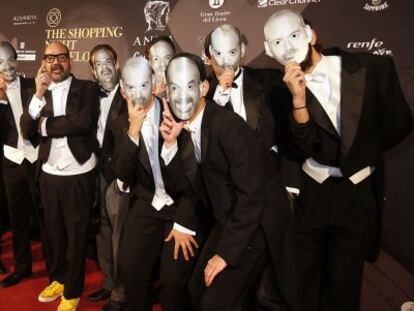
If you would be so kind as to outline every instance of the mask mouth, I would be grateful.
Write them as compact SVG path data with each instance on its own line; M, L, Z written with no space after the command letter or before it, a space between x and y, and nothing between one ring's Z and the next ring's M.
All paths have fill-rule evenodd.
M145 107L147 102L147 98L143 96L138 96L140 97L134 97L132 101L134 106L139 105L137 106Z
M111 77L113 76L113 74L112 70L108 69L103 69L101 72L101 74L102 76Z

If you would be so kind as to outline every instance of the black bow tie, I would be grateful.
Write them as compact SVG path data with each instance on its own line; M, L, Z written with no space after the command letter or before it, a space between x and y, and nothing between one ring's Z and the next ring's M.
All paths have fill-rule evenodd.
M232 86L230 87L235 88L237 89L238 87L237 83L233 82L236 81L241 74L242 73L242 69L239 67L238 73L234 76Z
M102 88L100 88L99 93L99 99L105 98L109 96L108 95L111 93L109 92L108 92Z

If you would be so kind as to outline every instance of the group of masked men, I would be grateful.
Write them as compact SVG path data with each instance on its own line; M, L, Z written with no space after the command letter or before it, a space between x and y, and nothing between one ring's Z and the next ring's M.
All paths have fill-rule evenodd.
M335 47L321 51L315 30L296 12L284 9L270 16L264 26L265 52L285 69L255 69L242 65L247 40L236 26L221 24L206 36L202 58L189 53L177 53L170 37L159 36L148 44L144 57L131 57L119 68L116 51L108 44L95 45L90 54L90 63L96 82L77 79L72 73L68 47L57 41L48 45L35 80L17 75L17 54L12 45L4 41L0 43L0 136L3 149L2 170L13 235L14 271L0 282L3 287L15 285L32 275L30 243L30 220L33 213L40 222L42 242L50 284L37 295L40 302L47 303L60 299L58 311L76 311L83 288L87 245L93 209L97 201L100 209L99 231L96 237L99 264L104 276L102 289L88 296L90 300L110 299L102 310L150 311L156 286L162 311L275 310L358 310L364 261L377 258L383 200L383 154L411 132L412 115L402 93L395 67L391 58L363 53L349 53Z

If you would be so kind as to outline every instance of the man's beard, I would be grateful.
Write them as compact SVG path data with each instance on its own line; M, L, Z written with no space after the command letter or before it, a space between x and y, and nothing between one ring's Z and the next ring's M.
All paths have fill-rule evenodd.
M301 70L304 72L313 65L312 55L313 51L312 47L309 43L308 47L308 51L307 54L305 58L300 64Z

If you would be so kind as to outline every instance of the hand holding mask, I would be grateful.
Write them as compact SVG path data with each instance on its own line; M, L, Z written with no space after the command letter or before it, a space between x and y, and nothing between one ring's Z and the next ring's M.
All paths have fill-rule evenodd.
M42 64L37 73L37 75L35 79L36 87L36 94L35 94L38 98L42 98L47 90L52 81L51 76L49 72L47 72L44 62L42 62Z

